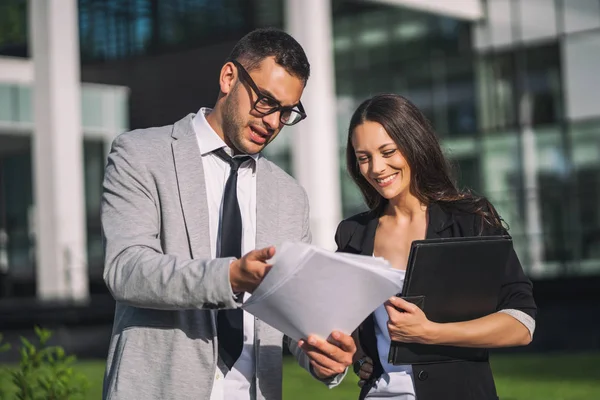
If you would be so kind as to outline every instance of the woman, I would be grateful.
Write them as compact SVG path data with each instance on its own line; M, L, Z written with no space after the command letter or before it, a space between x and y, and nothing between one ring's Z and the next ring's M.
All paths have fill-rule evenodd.
M362 103L352 117L348 133L347 162L349 173L362 192L370 211L352 217L340 223L336 235L338 251L371 255L387 259L394 268L405 270L412 241L429 238L507 234L497 213L486 199L458 190L450 177L449 168L433 130L422 113L411 103L400 95L382 94ZM396 366L386 363L391 340L413 343L483 348L491 348L526 345L530 343L535 326L535 307L531 283L525 275L513 249L510 257L498 301L497 312L475 320L453 323L434 323L419 308L399 298L391 298L362 323L358 330L358 340L365 358L372 361L372 372L362 386L360 399L398 399L439 400L498 399L489 362L464 361ZM362 374L370 369L363 366ZM448 268L460 268L450 264Z

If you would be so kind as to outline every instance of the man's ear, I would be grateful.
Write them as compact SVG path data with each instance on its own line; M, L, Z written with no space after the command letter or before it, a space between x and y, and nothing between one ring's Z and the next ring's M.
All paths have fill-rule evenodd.
M222 66L220 73L219 83L220 87L220 91L225 95L231 92L234 86L237 75L237 71L232 62L227 62Z

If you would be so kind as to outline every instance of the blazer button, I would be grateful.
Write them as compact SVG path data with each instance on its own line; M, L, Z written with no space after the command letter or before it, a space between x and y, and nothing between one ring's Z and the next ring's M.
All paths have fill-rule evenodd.
M425 370L421 370L418 374L418 379L422 381L424 381L428 378L428 374Z

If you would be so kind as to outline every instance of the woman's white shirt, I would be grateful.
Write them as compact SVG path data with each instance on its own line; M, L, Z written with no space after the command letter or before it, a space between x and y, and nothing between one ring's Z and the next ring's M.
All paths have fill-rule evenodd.
M389 317L383 304L378 307L374 313L375 325L375 330L377 345L380 361L384 371L382 375L376 382L366 397L368 400L388 399L392 398L396 400L412 400L416 399L412 367L411 365L393 365L388 363L388 357L391 341L387 327ZM406 272L402 271L402 284Z

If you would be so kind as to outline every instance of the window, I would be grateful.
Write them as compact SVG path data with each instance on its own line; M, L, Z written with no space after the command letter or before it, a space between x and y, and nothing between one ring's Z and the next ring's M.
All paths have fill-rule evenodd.
M467 188L476 192L476 193L480 193L481 184L480 183L480 164L479 157L473 156L468 157L460 157L453 160L456 173L455 173L457 182L460 189L464 189Z
M83 62L91 62L125 58L147 54L155 54L191 48L217 41L221 41L238 38L255 27L266 25L273 26L282 26L282 7L270 7L274 0L225 0L221 1L203 0L172 0L168 1L150 0L79 0L79 18L81 53Z
M577 172L577 185L575 193L575 197L578 202L578 221L580 225L581 233L579 245L580 254L582 261L595 261L595 268L600 271L600 166L588 166L580 168Z
M435 120L433 121L436 131L442 136L454 137L474 134L477 130L475 95L475 81L472 58L464 56L455 58L441 58L432 60L434 91L433 99Z
M27 48L28 29L27 18L27 0L2 0L0 3L0 56L28 57Z
M574 219L572 234L576 241L576 255L580 260L579 267L581 273L593 272L598 273L600 269L600 144L600 120L589 121L589 122L573 124L569 130L569 137L571 144L575 186L574 195L577 215Z
M546 124L559 121L563 117L562 104L562 99L560 75L560 62L558 46L557 43L545 46L538 46L524 49L521 54L524 62L523 80L522 85L524 92L529 94L531 99L531 115L522 117L534 125Z
M89 273L91 279L101 280L104 260L104 253L101 234L100 213L100 205L105 162L105 145L103 141L85 139L83 145L85 206L86 218L87 252L87 261Z
M516 96L515 91L515 62L513 53L505 53L503 54L495 54L485 55L480 58L477 63L477 84L479 105L478 116L479 126L481 130L486 131L497 129L503 129L514 127L517 121L517 113L515 101Z
M4 251L8 262L8 294L14 296L29 296L35 294L35 288L33 284L35 277L35 247L33 233L33 216L32 211L33 197L31 159L29 138L11 137L0 137L1 144L0 149L0 230L4 230L7 240Z
M560 61L558 45L554 43L549 45L529 47L497 53L482 55L477 63L477 90L479 99L479 108L478 117L480 129L486 132L499 131L524 123L535 125L541 125L559 122L563 116L562 88L560 78ZM523 107L525 97L529 99L529 107Z

